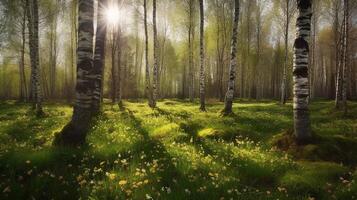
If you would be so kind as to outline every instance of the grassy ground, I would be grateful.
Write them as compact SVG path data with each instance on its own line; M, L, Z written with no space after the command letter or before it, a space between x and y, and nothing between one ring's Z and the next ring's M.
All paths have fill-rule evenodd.
M99 117L88 137L88 145L80 148L55 148L50 145L55 135L69 120L71 115L71 107L61 104L45 104L46 117L37 119L27 105L5 102L0 102L0 199L167 199L328 199L357 199L357 102L350 103L351 109L348 116L343 117L341 113L334 111L332 102L322 101L313 102L311 106L312 129L317 139L311 144L304 147L292 147L284 143L284 133L289 133L292 126L292 113L291 104L282 107L275 102L257 102L237 101L234 105L235 116L221 117L219 112L223 105L215 102L208 105L208 113L199 113L197 104L171 100L166 100L158 103L159 109L152 110L143 102L125 102L125 111L119 111L118 107L108 104L103 107L104 114Z

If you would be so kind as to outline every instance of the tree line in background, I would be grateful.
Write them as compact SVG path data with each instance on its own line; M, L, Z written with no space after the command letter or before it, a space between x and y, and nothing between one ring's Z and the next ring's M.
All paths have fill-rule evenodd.
M357 4L353 1L345 0L312 1L308 0L253 1L225 0L204 1L200 0L168 1L145 0L141 1L99 0L95 3L91 0L58 1L54 0L1 0L2 21L0 27L3 31L1 35L2 60L1 71L1 98L6 99L17 98L21 101L30 101L39 116L43 113L41 104L44 99L54 100L65 99L69 102L74 101L74 113L71 121L63 130L57 142L62 143L80 143L85 137L91 117L100 111L100 105L104 97L110 98L122 108L121 98L148 98L149 106L156 107L156 101L161 98L187 98L191 101L200 96L201 110L205 111L205 98L215 98L226 102L222 114L229 115L232 111L233 97L256 99L279 99L283 105L287 99L294 97L295 134L302 139L310 137L308 103L312 98L328 98L336 100L336 108L343 108L347 113L347 99L357 98L356 44L354 18ZM105 15L108 7L118 6L121 20L114 24L109 25ZM296 25L291 25L294 17L296 17Z
M235 96L241 98L264 99L279 99L283 102L292 97L292 77L294 22L297 12L294 0L267 1L261 0L241 1L238 35L237 58L237 80L235 84ZM341 83L346 82L346 98L355 99L357 95L356 44L356 31L354 18L356 8L355 1L351 1L348 9L346 21L344 15L344 0L313 0L312 34L310 40L310 78L311 98L325 98L334 99L340 89ZM159 98L179 97L191 99L200 95L200 30L199 2L193 0L158 2L157 15L157 92ZM147 23L148 37L148 65L145 60L144 10L142 1L118 1L120 11L126 10L126 15L123 14L120 24L114 31L109 28L105 53L106 59L104 74L104 97L113 99L119 86L122 98L136 98L145 96L146 66L151 68L154 64L153 59L152 0L148 0ZM39 0L39 71L41 87L44 99L62 99L73 100L76 75L75 66L76 61L78 2L74 0ZM0 98L5 99L13 99L28 100L32 93L31 85L29 37L31 33L27 28L29 17L25 6L27 0L1 0L0 7L2 15L1 26L1 81ZM222 101L224 100L229 78L230 48L234 7L232 0L205 1L205 42L205 85L207 98L216 98ZM113 70L111 57L115 57L114 64L119 65L121 75L112 76L118 69ZM345 76L342 74L345 62ZM121 78L120 86L117 78ZM339 100L344 95L338 95Z

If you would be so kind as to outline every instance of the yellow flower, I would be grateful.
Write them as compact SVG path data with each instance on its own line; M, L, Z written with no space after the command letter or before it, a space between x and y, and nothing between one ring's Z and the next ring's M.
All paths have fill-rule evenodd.
M112 173L108 173L108 171L106 174L110 180L114 180L116 178L116 174Z
M127 184L127 181L125 180L120 180L119 183L120 186L123 186Z

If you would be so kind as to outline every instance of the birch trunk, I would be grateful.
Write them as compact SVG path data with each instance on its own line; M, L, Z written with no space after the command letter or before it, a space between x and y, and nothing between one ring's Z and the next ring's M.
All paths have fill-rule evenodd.
M76 99L72 119L70 123L65 126L61 133L55 137L54 145L69 145L74 146L82 144L85 142L86 134L90 126L90 122L91 118L94 83L91 73L93 69L93 38L94 32L93 25L94 5L93 0L78 0L78 7L79 11L78 20L78 38L77 61L77 70Z
M29 40L30 53L31 67L31 83L33 107L36 111L37 116L38 115L42 115L43 114L42 107L42 94L40 82L41 81L40 77L39 54L39 36L38 27L39 23L38 18L39 20L38 11L38 4L37 0L27 0L27 6L28 10L27 12L28 18Z
M156 0L153 0L153 27L154 53L154 58L153 77L153 90L152 107L155 108L156 106L157 95L158 77L158 44L157 33L156 14Z
M204 7L203 0L199 0L200 12L200 110L202 111L206 111L205 104L205 61L204 42Z
M283 73L283 78L281 88L281 100L280 100L283 105L286 103L286 90L287 74L288 56L288 45L289 29L290 19L289 14L290 16L289 10L290 4L290 0L286 0L286 8L285 12L286 16L285 26L284 41L285 49Z
M238 29L239 15L239 11L240 7L239 0L235 0L235 9L234 14L233 29L231 45L231 54L230 63L229 74L228 89L225 98L225 106L223 112L222 110L223 115L228 115L232 113L232 108L234 96L235 81L236 75L237 55L236 57L237 51L237 45Z
M92 75L94 79L93 104L93 112L95 113L99 113L100 111L101 100L103 79L102 75L104 70L105 54L105 45L107 28L105 18L105 13L106 0L99 0L98 3L97 24L96 37L95 48L93 64L93 73Z
M347 82L346 84L347 76L348 56L348 42L349 22L349 0L344 0L344 23L343 36L344 34L343 41L343 56L342 75L342 105L344 113L345 114L347 114Z
M294 57L293 74L293 78L294 88L293 86L294 98L293 106L294 112L294 133L298 142L303 142L311 137L310 126L309 111L308 107L309 87L308 71L309 59L309 45L308 43L310 35L311 29L311 19L312 15L311 0L297 0L298 16L296 24L297 33L294 45Z
M149 53L149 48L148 39L149 41L148 34L147 15L147 0L144 0L144 22L145 40L145 94L148 99L148 103L150 107L153 107L152 91L151 88L150 77L149 58L148 51Z

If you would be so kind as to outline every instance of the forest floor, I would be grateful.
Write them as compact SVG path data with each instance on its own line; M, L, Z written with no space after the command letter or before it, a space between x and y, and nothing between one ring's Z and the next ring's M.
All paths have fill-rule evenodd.
M219 113L223 107L223 103L211 102L207 105L208 112L198 112L198 103L191 103L175 100L163 100L158 103L158 109L151 110L144 102L124 102L125 110L121 112L116 105L104 104L104 112L95 123L88 136L88 145L80 148L61 148L52 146L54 135L69 121L72 110L69 105L56 103L44 105L46 116L42 118L36 118L27 105L10 101L0 102L0 199L166 199L228 199L357 199L357 102L349 102L350 107L349 114L345 117L335 109L332 101L314 101L311 106L312 129L315 135L312 144L302 147L290 145L287 134L291 132L292 124L292 104L282 106L272 101L251 102L246 100L235 101L234 108L235 115L221 117Z

